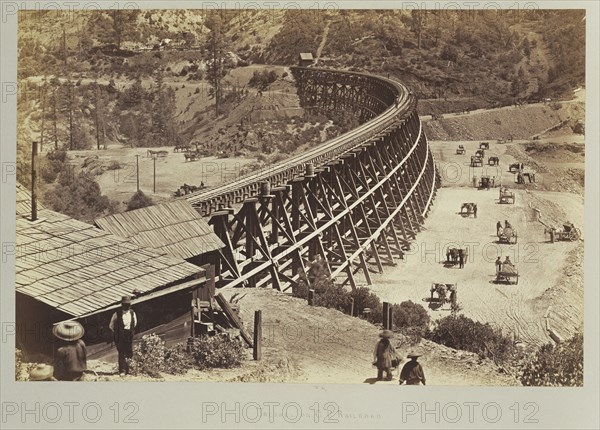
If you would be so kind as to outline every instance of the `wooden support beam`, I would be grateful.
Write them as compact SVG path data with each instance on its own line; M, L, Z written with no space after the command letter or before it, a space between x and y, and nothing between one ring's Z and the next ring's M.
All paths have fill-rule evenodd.
M254 314L254 326L253 341L254 339L253 348L253 357L255 361L260 361L262 356L262 310L256 310Z
M253 348L253 342L249 335L244 328L243 324L235 312L234 312L229 303L221 293L220 293L215 296L216 301L219 305L229 320L234 326L236 328L240 330L240 335L249 346Z

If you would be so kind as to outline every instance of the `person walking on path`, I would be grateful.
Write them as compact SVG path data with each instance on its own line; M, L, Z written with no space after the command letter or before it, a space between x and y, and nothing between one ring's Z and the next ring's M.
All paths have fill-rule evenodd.
M397 353L390 340L394 333L390 330L384 330L380 335L381 338L375 347L374 356L374 365L378 368L377 380L379 381L383 379L383 373L385 372L386 376L386 380L391 381L393 377L392 374L393 361L398 359Z
M85 332L83 327L78 321L65 321L54 326L52 332L62 342L56 351L54 358L54 378L60 381L80 381L87 368L87 351L85 343L81 339Z
M423 369L421 365L417 361L418 357L420 357L420 354L414 353L410 353L406 356L412 360L408 362L403 366L401 372L399 382L401 386L405 381L407 385L420 385L421 383L426 386L426 381Z
M122 308L113 314L109 326L113 334L114 341L116 345L118 353L119 374L122 377L129 373L129 365L127 360L132 358L133 354L133 339L134 331L137 325L137 318L135 313L131 308L131 296L123 296L121 303Z

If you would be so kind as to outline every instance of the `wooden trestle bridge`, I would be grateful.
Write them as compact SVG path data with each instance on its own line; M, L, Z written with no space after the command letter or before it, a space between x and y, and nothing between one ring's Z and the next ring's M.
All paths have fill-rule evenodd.
M405 86L395 81L367 74L310 68L294 67L292 71L302 107L322 112L351 112L360 118L360 126L307 152L218 187L204 190L185 197L204 216L209 217L215 232L226 245L216 274L217 286L268 286L285 291L302 278L308 279L309 262L320 259L337 282L356 286L355 275L361 270L367 283L371 283L371 271L382 272L385 265L394 265L394 258L401 258L420 229L431 207L439 182L439 176L416 110L417 100Z

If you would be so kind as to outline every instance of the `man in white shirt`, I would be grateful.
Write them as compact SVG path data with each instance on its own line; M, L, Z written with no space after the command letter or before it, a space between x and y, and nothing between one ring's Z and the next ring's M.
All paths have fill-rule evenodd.
M129 373L129 366L127 360L132 358L133 354L133 339L134 331L137 325L137 318L135 313L131 308L131 296L123 296L121 303L122 308L113 314L110 322L109 327L113 333L113 337L118 351L119 373L122 377Z

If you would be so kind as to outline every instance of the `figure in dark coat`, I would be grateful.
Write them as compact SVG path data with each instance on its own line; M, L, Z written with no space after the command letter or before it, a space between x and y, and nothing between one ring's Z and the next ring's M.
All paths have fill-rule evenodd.
M129 373L129 365L127 360L132 358L133 354L133 337L135 329L137 325L137 318L135 313L131 308L131 297L127 296L123 296L121 302L122 308L113 314L109 326L113 333L114 339L118 352L119 372L120 376L124 376Z
M382 380L384 371L386 374L386 380L392 380L392 374L393 360L397 359L397 353L390 340L393 334L390 330L384 330L380 335L381 339L376 345L374 353L374 365L378 368L377 380Z
M57 324L53 329L53 333L61 342L54 356L54 378L60 381L80 381L87 368L87 352L85 343L81 339L84 334L84 329L82 325L75 321L68 321Z
M399 382L401 386L405 381L407 385L420 385L421 383L426 386L426 381L423 369L421 365L417 362L417 358L421 355L412 353L406 357L411 358L411 361L407 362L403 367L400 374L400 378Z

